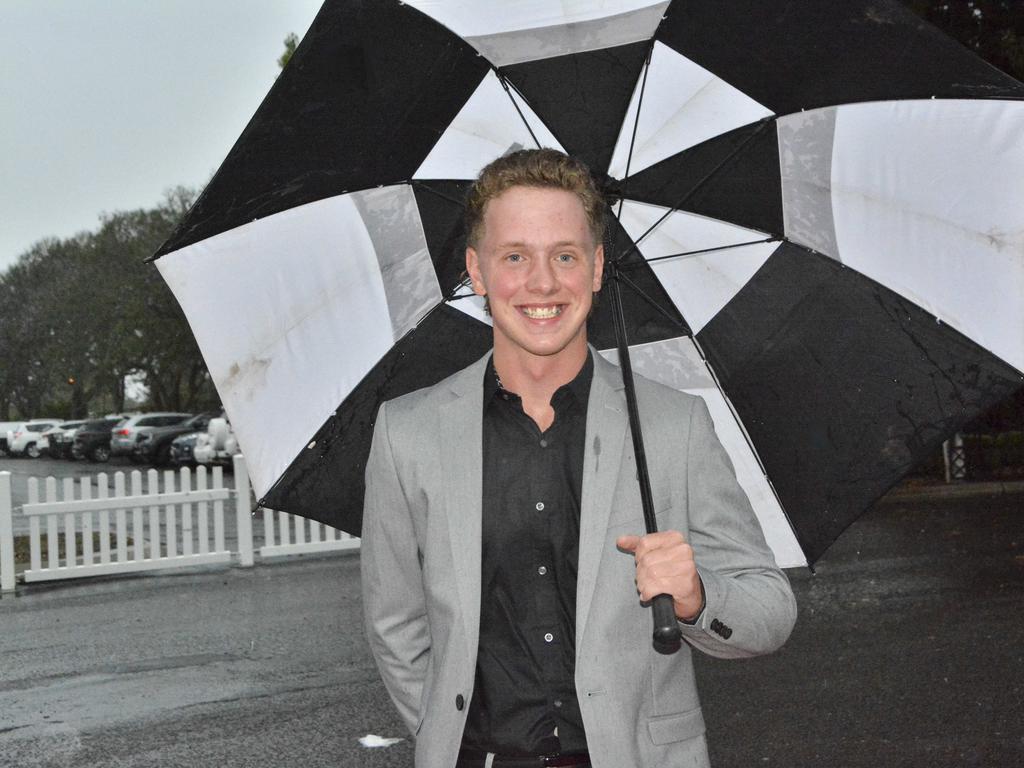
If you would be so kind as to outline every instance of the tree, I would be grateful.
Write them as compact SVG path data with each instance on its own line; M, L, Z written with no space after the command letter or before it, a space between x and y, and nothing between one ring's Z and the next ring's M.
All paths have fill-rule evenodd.
M139 375L150 391L150 406L162 410L197 410L214 408L219 402L212 382L181 309L155 267L145 261L163 242L194 199L196 193L181 187L170 191L155 209L120 212L103 216L98 230L65 240L51 239L34 244L0 279L0 361L0 413L7 421L14 410L20 418L42 415L81 417L94 413L125 410L125 377Z
M279 67L283 70L291 59L299 43L299 37L294 33L289 33L284 40L285 51L277 60Z
M989 63L1019 80L1024 81L1024 4L1019 0L913 0L904 0L907 6L924 19L938 27Z

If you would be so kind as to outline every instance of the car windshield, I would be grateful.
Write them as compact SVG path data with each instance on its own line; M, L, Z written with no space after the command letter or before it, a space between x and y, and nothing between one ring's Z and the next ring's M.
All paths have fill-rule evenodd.
M52 424L27 424L27 430L31 432L41 432L52 427Z

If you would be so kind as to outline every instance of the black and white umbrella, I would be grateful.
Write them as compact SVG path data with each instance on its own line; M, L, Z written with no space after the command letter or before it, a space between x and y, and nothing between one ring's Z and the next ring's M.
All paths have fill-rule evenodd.
M634 370L705 399L780 565L815 560L855 517L968 419L1021 386L1024 348L1024 85L985 64L892 0L808 0L779 4L732 0L474 3L469 0L328 0L286 68L210 184L158 255L157 265L187 314L235 430L262 503L359 533L364 465L378 402L433 383L482 355L491 346L487 317L463 286L462 197L482 165L515 147L551 146L580 157L597 173L611 203L608 255L618 259ZM603 301L591 322L591 341L615 359L609 301Z

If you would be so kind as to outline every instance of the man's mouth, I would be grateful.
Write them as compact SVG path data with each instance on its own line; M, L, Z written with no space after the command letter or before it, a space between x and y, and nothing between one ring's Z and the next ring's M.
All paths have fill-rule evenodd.
M520 307L521 312L531 319L548 319L556 317L562 313L563 305L554 305L556 306L534 307Z

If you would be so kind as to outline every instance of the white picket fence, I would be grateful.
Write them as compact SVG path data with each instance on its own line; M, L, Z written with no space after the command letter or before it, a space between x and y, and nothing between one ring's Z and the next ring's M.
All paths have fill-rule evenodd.
M64 478L59 490L56 478L28 479L28 501L19 511L29 519L29 567L21 574L25 583L235 562L244 568L254 565L252 517L248 474L242 456L234 457L234 488L225 487L222 467L172 470L142 472L114 473L112 494L106 472L94 477ZM261 558L359 548L359 539L319 523L272 510L263 510L264 541L258 552ZM0 591L12 591L15 585L13 513L10 472L0 472ZM226 545L223 502L233 497L235 502L237 544L233 550Z

